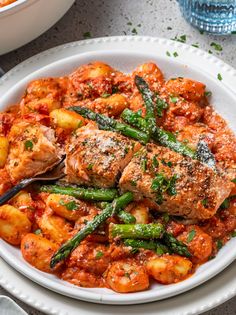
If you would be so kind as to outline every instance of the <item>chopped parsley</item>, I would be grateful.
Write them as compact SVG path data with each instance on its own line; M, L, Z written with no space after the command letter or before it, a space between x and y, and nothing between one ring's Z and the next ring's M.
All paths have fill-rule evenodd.
M206 198L201 201L201 202L204 207L207 207L208 205L208 199Z
M98 251L96 254L95 259L99 259L105 254L101 251Z
M125 271L124 276L130 279L130 275L127 271L126 273Z
M231 235L232 237L236 237L236 230L232 232Z
M208 50L209 55L210 54L212 54L214 53L210 50Z
M231 34L234 35L236 34L236 31L232 31Z
M152 160L152 166L155 168L159 166L159 163L156 157L156 156L155 154Z
M220 206L221 209L225 209L229 208L230 202L228 198L227 199L226 198Z
M230 181L236 184L236 179L235 177L233 180Z
M170 167L172 167L172 162L170 161L166 162L163 158L161 161L163 165Z
M132 22L127 22L127 25L132 26Z
M178 101L178 97L172 96L170 96L170 99L172 103L177 103Z
M171 53L168 51L166 51L166 55L169 57L171 57Z
M204 34L204 30L199 30L199 32L202 36Z
M148 158L144 157L141 162L141 168L143 172L146 172L147 168L147 159Z
M178 177L176 174L169 179L162 174L161 173L157 173L151 184L151 189L155 192L157 192L157 198L156 202L160 205L163 201L163 193L166 192L171 196L175 195L177 194L176 187L176 181Z
M171 217L167 214L169 213L164 213L162 216L164 222L167 223L169 222L170 218Z
M158 96L156 94L156 99L155 103L156 107L155 105L156 112L159 117L162 117L163 115L163 110L167 109L168 108L168 104L162 99Z
M34 234L38 235L42 233L41 229L38 229L34 231Z
M132 186L137 186L137 182L133 180L130 180L131 187Z
M156 251L157 255L163 255L165 253L163 249L159 246L156 248Z
M138 33L136 29L137 28L133 28L131 32L132 32L133 35L137 35Z
M205 91L204 95L207 97L208 97L212 96L212 92L210 91Z
M100 96L103 98L107 98L111 96L112 95L108 93L104 93Z
M94 165L93 164L89 164L87 167L88 170L92 170L92 169Z
M59 204L66 207L68 211L69 210L72 211L77 209L78 208L76 203L75 201L71 201L67 203L63 202L65 201L61 199L59 202Z
M27 140L26 142L25 140L24 146L26 150L31 151L33 150L33 142L31 140Z
M86 32L83 34L83 38L86 39L91 38L92 37L90 32Z
M221 81L223 80L221 79L223 79L221 74L219 72L217 75L218 80Z
M219 238L216 242L217 249L219 250L223 247L223 243Z
M178 53L175 51L173 54L174 57L178 57Z
M186 35L182 35L179 37L175 36L172 40L174 40L182 43L186 43L187 38Z
M196 48L199 48L199 44L197 43L190 45L194 47Z
M196 232L194 229L190 231L187 238L187 243L190 243L194 238L196 234Z
M124 151L126 155L129 151L129 148L127 147L125 147Z
M212 47L217 51L219 51L219 52L223 50L222 46L220 44L213 42L209 45Z

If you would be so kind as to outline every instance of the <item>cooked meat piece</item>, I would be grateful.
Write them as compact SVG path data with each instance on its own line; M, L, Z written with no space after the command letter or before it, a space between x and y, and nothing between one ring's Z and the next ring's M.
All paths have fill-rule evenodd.
M10 145L8 159L6 164L6 168L11 177L12 181L18 181L23 178L32 177L38 174L43 173L51 168L59 161L60 157L59 149L56 145L56 140L54 137L54 131L48 127L38 124L32 124L22 121L12 127L9 136Z
M98 130L94 125L87 126L78 129L76 135L72 137L72 138L66 149L67 156L66 161L66 173L68 182L85 185L106 188L114 186L124 168L130 161L134 153L140 148L140 144L121 135L115 132Z
M148 144L146 148L139 151L124 170L119 183L120 187L123 191L131 191L135 193L136 201L144 197L156 202L159 206L160 212L167 212L172 215L183 216L189 218L207 219L214 215L221 204L229 195L232 188L232 183L223 176L216 173L210 168L196 160L191 159L174 152L167 148L157 146L153 144Z

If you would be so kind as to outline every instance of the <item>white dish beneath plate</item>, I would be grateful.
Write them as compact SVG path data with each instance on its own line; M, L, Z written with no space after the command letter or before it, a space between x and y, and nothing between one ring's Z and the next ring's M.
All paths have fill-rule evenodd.
M9 104L14 102L22 95L27 82L38 77L64 75L79 65L94 60L102 60L124 71L130 71L138 64L150 60L157 62L167 77L188 76L206 83L209 90L213 92L212 101L219 113L228 120L232 128L236 131L236 97L233 92L236 81L236 71L214 57L192 47L171 41L146 37L113 37L79 42L61 46L38 55L32 58L13 69L0 80L0 104L2 109ZM0 240L0 256L17 270L34 281L56 292L75 298L97 303L112 304L138 304L167 298L179 294L199 285L211 278L228 266L236 257L235 247L236 239L232 239L221 250L215 259L201 266L193 276L186 280L177 284L166 286L155 284L149 291L127 294L119 294L106 289L95 288L91 289L76 287L53 276L39 271L33 268L24 261L19 250ZM178 51L179 58L172 58L165 56L167 51ZM222 75L223 81L216 80L218 72ZM60 60L63 56L68 58ZM70 49L70 54L65 53Z

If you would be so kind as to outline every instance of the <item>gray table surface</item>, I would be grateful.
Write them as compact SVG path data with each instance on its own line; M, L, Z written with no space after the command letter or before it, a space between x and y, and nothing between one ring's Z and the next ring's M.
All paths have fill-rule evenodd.
M76 2L65 16L54 26L44 34L32 42L19 49L0 57L0 66L7 71L22 61L46 49L65 43L82 39L88 35L92 37L97 37L117 35L145 35L172 38L176 36L186 35L186 43L191 44L197 44L201 48L207 51L210 50L221 59L233 66L236 67L236 35L225 37L219 37L202 34L187 24L181 16L177 3L173 0L92 0L88 1L82 0L76 0ZM236 297L211 311L205 313L205 315L231 315L236 314ZM24 309L31 315L42 315L42 312L37 311L16 299L0 287L0 293L11 297ZM223 48L222 52L217 52L211 45L212 41L220 44Z

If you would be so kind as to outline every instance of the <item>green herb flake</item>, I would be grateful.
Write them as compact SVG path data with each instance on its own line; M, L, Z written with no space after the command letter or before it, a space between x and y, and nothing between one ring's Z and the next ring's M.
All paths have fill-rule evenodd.
M201 201L201 202L204 207L207 207L208 205L208 199L206 198Z
M33 149L33 142L30 140L26 140L24 144L25 149L29 151L32 151Z
M170 161L166 162L163 158L161 161L163 165L170 167L172 167L172 162Z
M173 175L169 181L169 185L167 191L170 196L173 196L177 194L176 186L176 182L178 178L178 175L175 174L174 177Z
M42 233L41 229L38 229L33 232L35 233L33 234L38 235Z
M86 39L91 38L92 37L90 32L86 32L83 34L83 38Z
M216 246L219 251L223 246L223 244L222 240L218 239L216 242Z
M158 191L159 191L163 184L165 180L165 179L164 175L160 173L160 175L158 172L152 182L151 188L152 190L157 192Z
M171 102L175 104L176 103L178 102L178 97L172 96L170 96L170 98Z
M107 98L111 96L112 95L108 93L104 93L100 96L103 98Z
M133 28L131 32L132 32L133 35L137 35L138 33L136 29L137 28Z
M164 251L161 247L157 247L156 250L157 255L163 255L165 252Z
M137 26L137 27L141 27L142 26L140 22Z
M219 72L217 75L218 80L221 81L223 80L222 76Z
M236 179L235 177L233 180L230 181L236 184Z
M127 25L132 26L132 22L127 22Z
M199 30L199 32L202 36L204 34L204 30Z
M174 57L178 57L179 56L177 52L175 51L173 54Z
M199 44L197 43L193 44L190 46L197 48L199 48Z
M167 103L162 99L158 96L156 96L155 106L156 112L156 114L160 117L164 116L163 115L163 110L167 109L169 107L168 103Z
M137 182L133 180L130 180L130 182L131 186L135 186L133 187L137 186Z
M89 164L87 167L88 170L92 170L92 169L94 165L93 164Z
M214 53L210 50L208 50L209 55L210 54L212 54Z
M211 97L212 96L212 92L210 91L205 91L204 95L207 97Z
M101 251L98 251L96 254L95 259L99 259L105 254Z
M169 57L171 57L171 55L169 51L166 51L166 55Z
M59 202L59 204L66 207L68 211L69 210L72 211L77 209L78 208L76 203L75 201L71 201L67 203L66 204L62 198Z
M231 237L236 237L236 230L231 233Z
M196 232L194 229L190 231L187 238L187 243L190 243L194 238L196 234Z
M125 271L124 276L130 279L130 275L127 271L126 273Z
M220 44L213 42L209 45L212 47L217 51L219 51L219 52L223 50L222 46Z
M168 26L167 29L168 30L172 30L172 27Z
M144 157L141 162L141 168L143 172L146 172L147 168L147 161L146 157Z
M236 35L236 31L232 31L231 33L232 35Z
M169 222L170 218L171 217L167 214L169 213L164 213L162 216L164 222L167 223Z
M220 207L222 209L228 209L230 205L230 202L228 198L224 200Z
M159 163L156 156L155 154L152 160L152 166L155 168L159 166Z

